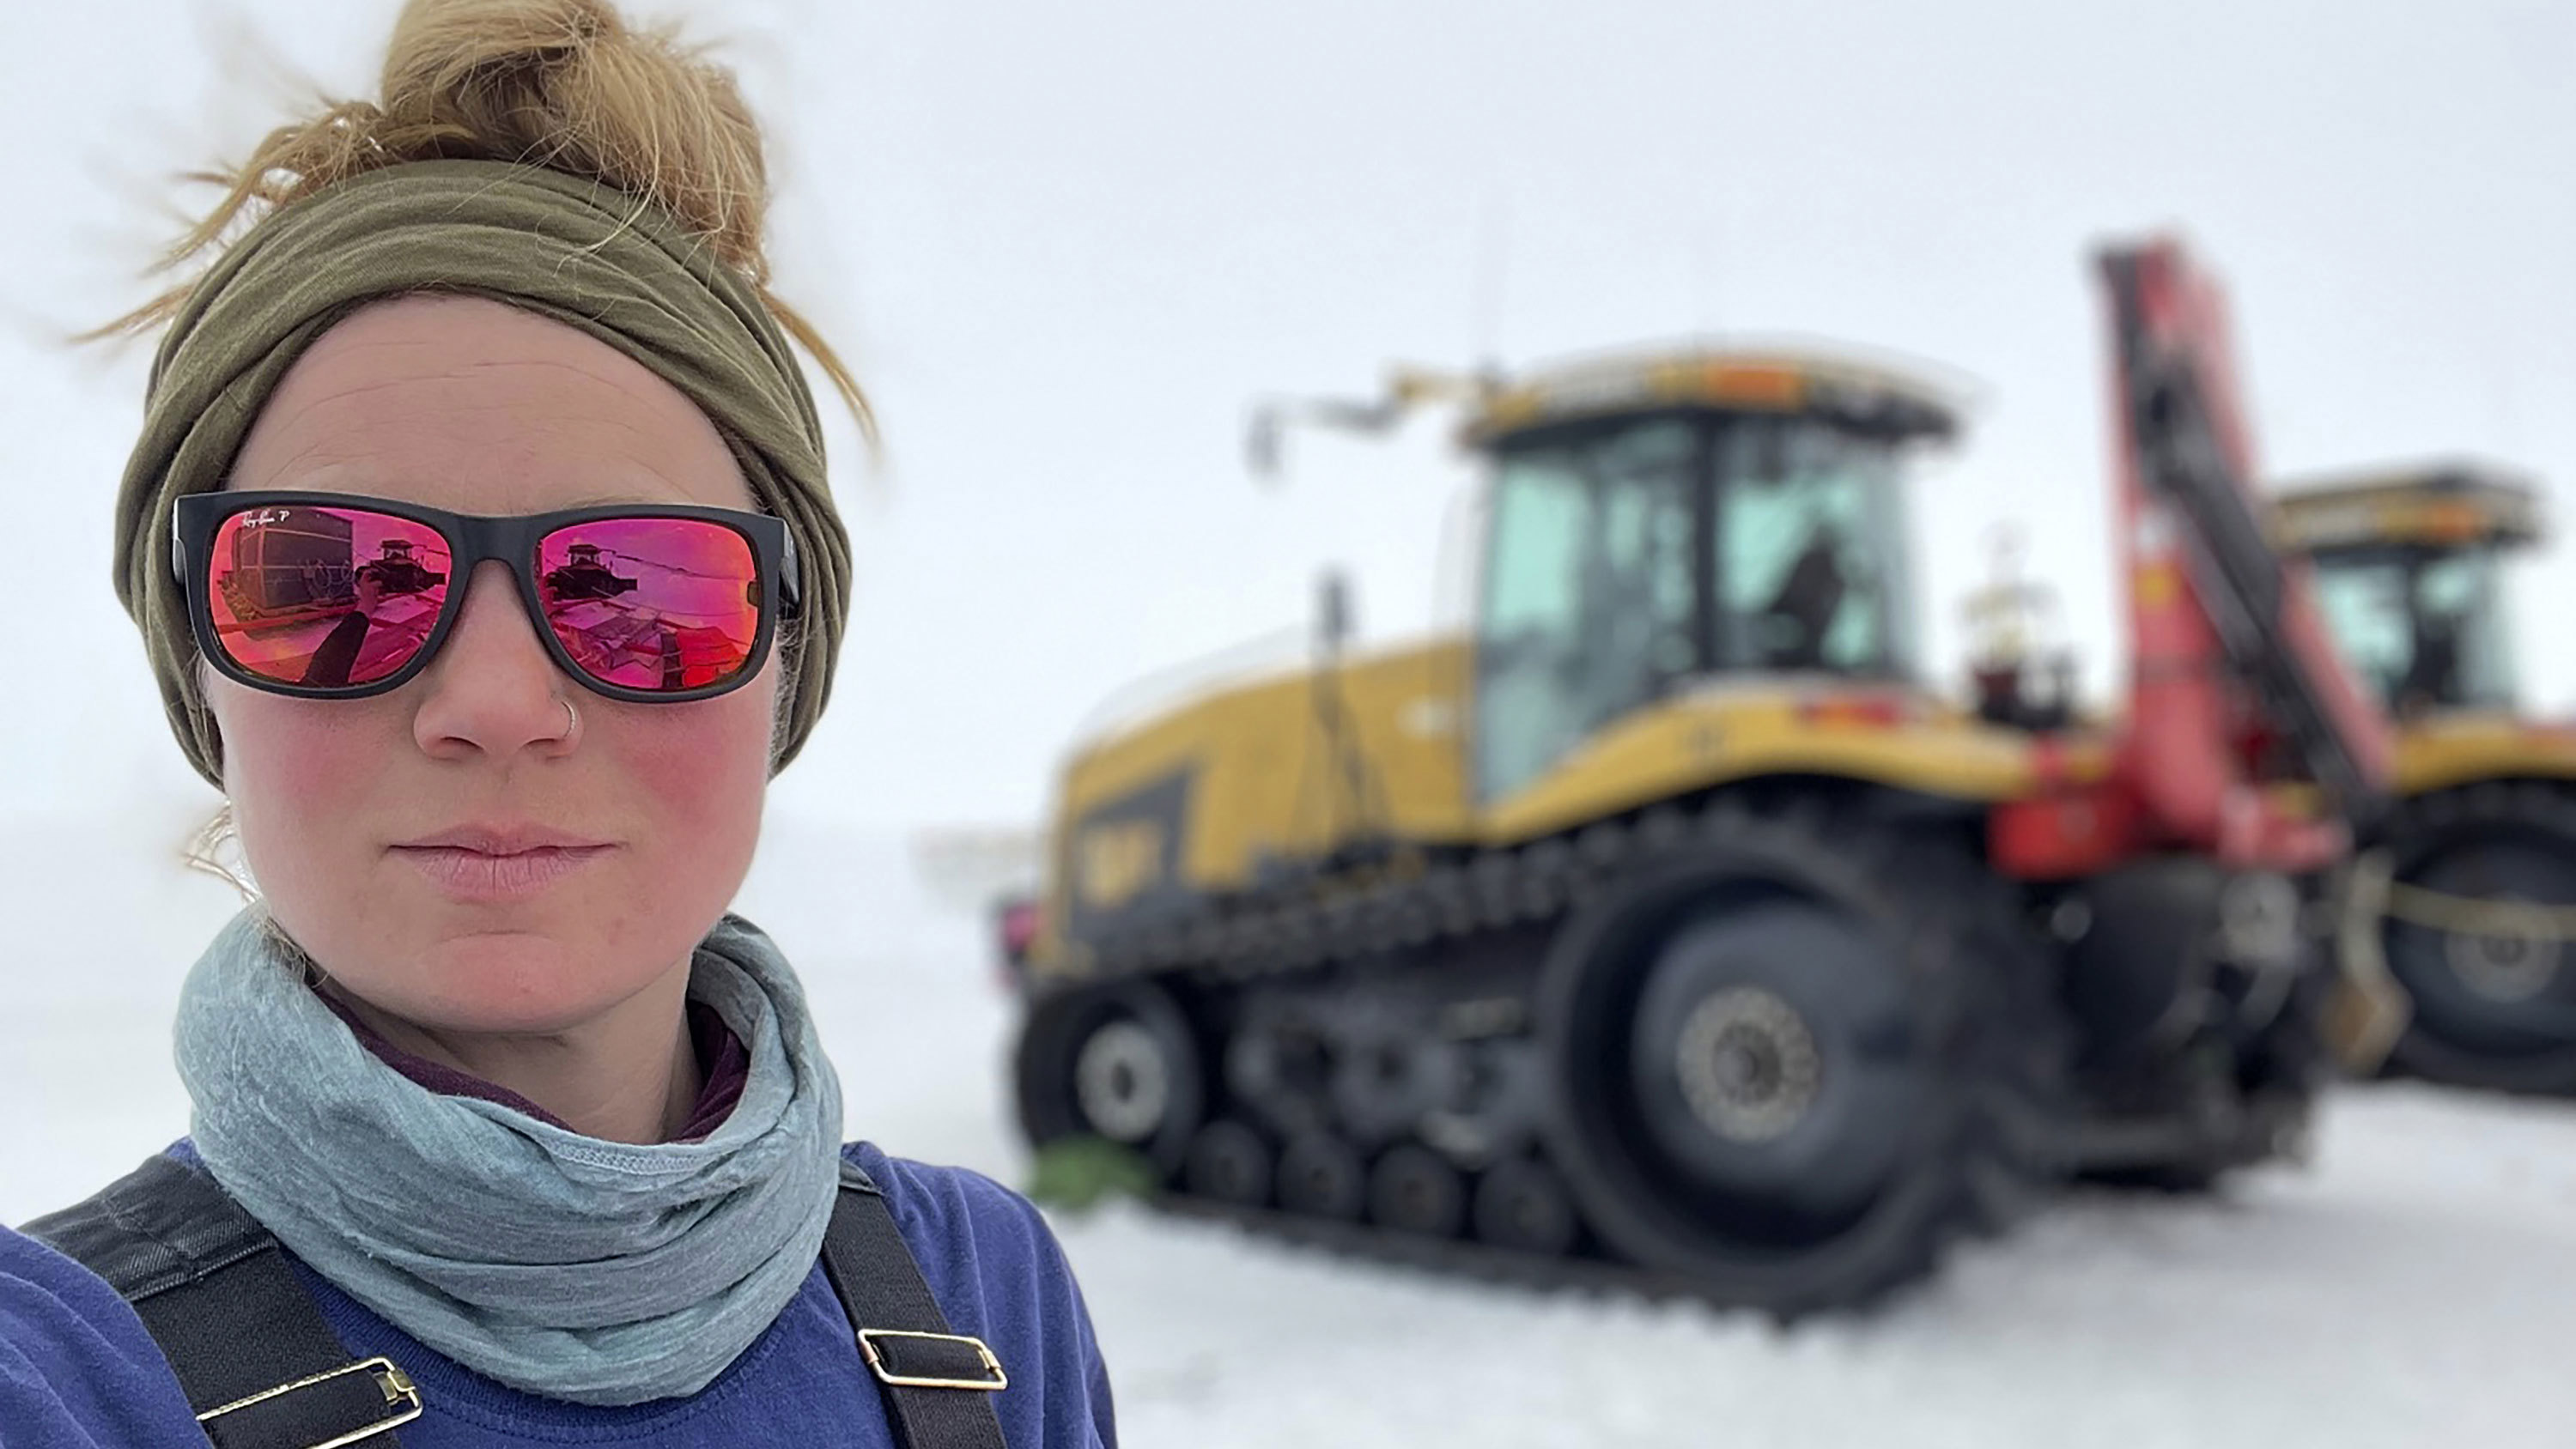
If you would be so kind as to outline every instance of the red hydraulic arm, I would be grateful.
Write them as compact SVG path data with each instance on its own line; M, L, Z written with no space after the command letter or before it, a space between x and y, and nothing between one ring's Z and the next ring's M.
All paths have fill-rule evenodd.
M2232 867L2302 873L2330 865L2347 851L2355 829L2382 809L2392 747L2386 725L2342 663L2321 623L2304 566L2272 550L2231 362L2223 297L2170 239L2102 253L2113 349L2116 525L2127 592L2133 666L2130 699L2108 780L2004 807L1992 821L1997 862L2024 878L2061 878L2099 870L2141 853L2172 850L2211 856Z

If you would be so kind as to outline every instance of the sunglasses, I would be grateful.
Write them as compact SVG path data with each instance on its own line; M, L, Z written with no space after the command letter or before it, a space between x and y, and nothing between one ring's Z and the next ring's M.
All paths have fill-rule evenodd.
M371 696L398 688L425 667L453 626L475 567L487 559L505 563L548 651L559 666L597 694L628 701L679 702L724 694L757 674L781 620L798 614L798 560L780 519L736 510L680 505L609 505L521 516L478 517L382 499L321 492L196 493L175 500L173 571L185 591L198 648L222 674L247 686L288 696L335 699Z

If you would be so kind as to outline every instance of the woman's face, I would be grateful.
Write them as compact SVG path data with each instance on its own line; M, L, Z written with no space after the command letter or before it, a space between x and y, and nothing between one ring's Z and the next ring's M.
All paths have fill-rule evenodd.
M277 922L345 989L374 1007L431 1030L551 1034L596 1018L679 968L737 891L755 847L778 689L775 653L750 685L711 699L675 704L621 703L587 691L553 664L504 567L487 561L474 573L448 639L422 673L390 694L348 701L297 700L253 690L204 671L223 742L226 784L247 858ZM304 489L375 495L471 514L508 516L618 501L753 507L737 465L713 425L683 394L622 353L575 329L483 299L418 297L372 306L328 331L295 364L248 435L229 485L236 489Z

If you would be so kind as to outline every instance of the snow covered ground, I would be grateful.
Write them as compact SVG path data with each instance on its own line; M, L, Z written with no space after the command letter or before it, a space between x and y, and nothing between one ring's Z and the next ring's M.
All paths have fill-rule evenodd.
M2561 1334L2576 1338L2576 1110L2395 1086L2350 1089L2333 1101L2312 1166L2259 1173L2221 1200L2194 1203L2086 1195L2010 1237L1965 1253L1939 1281L1875 1316L1780 1331L1747 1316L1445 1281L1247 1239L1229 1230L1118 1210L1061 1226L1111 1358L1126 1443L1137 1446L1620 1445L1749 1446L2120 1446L2124 1449L2439 1445L2496 1449L2576 1443L2576 1384ZM184 1130L185 1103L167 1059L168 1014L180 975L233 903L224 885L179 870L176 846L191 821L179 813L109 822L0 824L0 904L22 932L0 984L0 1221L14 1222L83 1194ZM778 819L741 905L801 962L849 1093L851 1128L899 1152L1019 1176L998 1070L1011 1013L982 952L982 923L933 906L915 884L900 841Z

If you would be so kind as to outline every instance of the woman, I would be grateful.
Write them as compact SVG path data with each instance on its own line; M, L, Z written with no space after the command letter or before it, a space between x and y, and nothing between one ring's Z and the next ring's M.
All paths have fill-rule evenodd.
M1113 1442L1109 1392L1077 1288L1035 1211L986 1179L840 1145L841 1094L788 964L727 906L750 865L767 778L801 746L826 700L847 597L847 544L826 492L817 414L786 338L799 337L857 409L847 372L762 283L760 142L727 77L592 0L413 0L398 20L378 105L347 105L270 137L190 243L222 245L211 268L139 318L169 323L120 504L119 592L140 625L182 748L224 793L263 899L222 933L187 979L176 1026L193 1136L94 1200L0 1238L0 1445L560 1444L1075 1445Z

